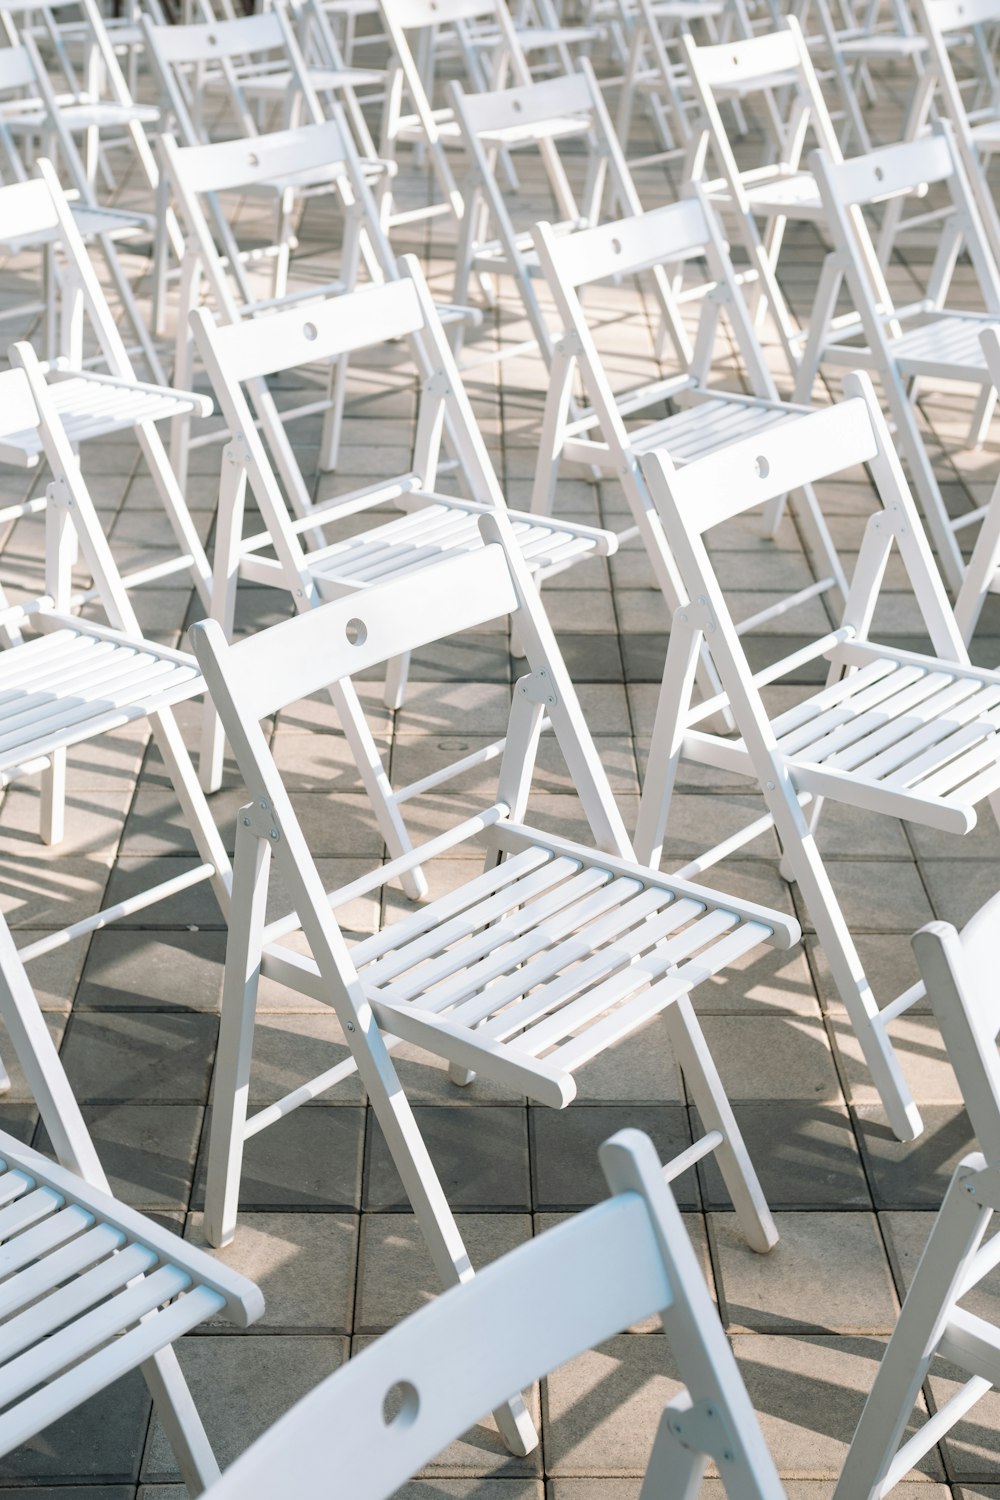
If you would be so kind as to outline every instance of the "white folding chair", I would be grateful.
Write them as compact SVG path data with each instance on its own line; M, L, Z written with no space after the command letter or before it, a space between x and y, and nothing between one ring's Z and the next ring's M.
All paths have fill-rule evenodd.
M798 924L772 911L656 874L629 859L627 838L564 664L503 510L482 517L485 545L296 617L231 646L215 621L192 627L195 650L252 800L238 814L234 888L206 1180L206 1234L222 1244L235 1232L244 1140L357 1071L443 1282L448 1286L471 1276L468 1256L391 1058L392 1038L402 1038L448 1063L455 1083L468 1083L476 1072L537 1102L561 1109L575 1097L574 1071L661 1012L706 1133L667 1167L668 1177L714 1150L749 1243L761 1252L774 1242L774 1228L689 998L693 987L763 941L782 947L798 939ZM516 685L494 801L400 857L327 894L261 729L258 719L397 654L507 614L523 642L529 671ZM260 973L333 1005L344 1027L351 1058L248 1119L247 1090ZM344 902L380 889L409 869L469 842L485 850L486 870L350 948L335 913ZM591 829L592 846L553 836L524 823L543 714L551 724ZM520 1397L496 1413L504 1440L518 1453L536 1441ZM264 915L272 856L292 913L265 924ZM282 941L301 929L309 957Z
M479 516L505 507L501 490L420 269L412 257L403 257L401 280L239 325L219 328L202 309L192 316L196 341L230 432L222 469L219 536L216 543L212 614L231 635L238 578L288 590L298 610L308 610L320 601L364 591L375 581L395 575L416 575L431 559L480 547ZM267 444L274 452L284 444L283 472L298 465L283 428L256 392L268 376L315 361L336 362L392 339L407 339L422 388L412 466L407 473L307 506L297 519L292 519L242 388L247 385ZM615 537L597 528L510 512L519 543L537 584L584 559L612 553ZM377 756L349 683L343 684L337 705L347 733L359 735L354 750L370 795L381 812L383 832L396 854L408 847L402 820L384 785ZM441 433L448 436L468 499L441 494L436 487ZM388 503L407 513L329 541L324 529ZM201 764L210 787L220 775L222 743L213 717ZM405 689L408 657L394 661L386 683L386 705L400 707ZM245 493L248 482L265 530L243 539ZM260 555L273 546L275 558Z
M736 441L798 423L807 409L781 403L714 217L698 195L679 203L575 234L557 235L548 224L536 225L532 236L563 330L552 361L532 501L536 514L551 514L561 462L581 463L619 480L628 500L632 521L644 543L668 610L673 614L685 593L640 466L641 455L664 448L679 468ZM615 391L582 300L588 290L609 279L642 275L663 325L671 330L679 368L665 377L650 348L650 380ZM818 578L792 597L780 598L740 624L741 633L833 589L846 598L846 581L813 489L807 484L795 509L808 535ZM744 367L749 391L733 391L710 384L718 332L724 315ZM671 279L695 270L680 291L688 298L700 297L700 315L692 348ZM582 410L571 406L571 393L579 376L589 404ZM776 505L765 519L766 530L775 531L782 512ZM671 416L650 415L668 401L680 407ZM703 680L711 693L719 684L709 668ZM637 361L631 360L630 381Z
M499 91L466 94L455 80L449 87L449 98L467 156L468 181L463 190L464 214L460 228L453 297L456 303L466 304L472 275L491 293L496 276L513 279L534 337L528 343L499 348L499 356L537 349L548 363L552 356L552 337L533 283L542 274L531 242L530 225L539 216L536 208L519 227L498 172L501 150L519 157L527 148L538 151L559 220L552 233L567 233L599 223L605 202L618 203L628 212L641 212L640 203L589 61L582 59L577 74ZM557 148L564 142L569 146L564 159ZM574 193L571 176L583 185Z
M888 1343L834 1493L834 1500L882 1500L905 1478L911 1469L1000 1382L1000 1327L958 1306L1000 1263L1000 1236L981 1243L1000 1204L1000 1182L995 1161L974 1153L966 1157L956 1169L909 1288L897 1324ZM957 1391L901 1446L900 1440L936 1358L958 1367L961 1383Z
M23 115L28 106L37 111L39 100L45 107L46 132L57 151L75 193L69 205L81 237L100 253L134 334L137 348L146 360L153 378L159 382L165 379L158 353L116 250L118 245L145 253L154 221L151 215L100 204L89 183L71 130L65 125L51 82L33 43L0 48L0 151L4 164L2 180L9 183L27 180L30 174L16 136L7 126L7 117ZM48 317L44 332L48 356L57 355L57 317ZM48 298L40 301L37 311L50 313L54 291L52 266L46 265ZM0 319L22 318L33 310L22 302L0 313ZM0 245L15 252L26 247L23 238L6 243L7 225L0 225ZM50 244L51 235L42 230L37 243L41 249Z
M0 188L0 235L31 245L49 243L55 252L60 294L53 316L58 319L60 355L45 367L45 377L67 441L74 450L116 432L133 431L181 553L125 576L129 587L187 570L204 603L210 601L210 566L155 424L193 411L206 416L212 409L210 400L191 393L139 382L69 206L51 164L41 159L35 164L41 178ZM12 424L3 413L0 462L23 470L37 467L43 455L43 442L36 423ZM26 507L17 505L0 509L3 520L14 519ZM27 510L38 509L38 501L27 501ZM91 355L89 339L96 343L96 354Z
M269 314L281 307L320 299L355 287L363 257L376 281L398 276L395 257L380 224L371 192L341 118L240 140L181 147L169 133L159 138L164 169L185 235L176 339L174 377L179 386L189 386L193 378L194 347L189 318L206 290L217 318L226 324ZM288 288L290 252L296 241L292 213L298 182L315 183L325 179L337 197L344 217L337 278L320 283L311 281ZM244 249L221 194L251 195L260 186L278 196L279 218L274 245L261 251L258 243ZM190 437L190 415L182 414L172 423L170 457L175 472L184 484L190 447L217 440L218 432ZM338 391L331 391L327 441L323 443L322 468L335 466L340 416ZM300 511L304 507L298 467L282 476ZM285 423L323 408L311 400L304 408L282 411L280 420ZM270 287L261 287L257 278L271 265ZM266 389L261 382L254 394L266 402Z
M808 400L821 364L864 365L877 374L946 582L957 593L963 577L963 562L955 532L983 518L981 509L951 520L922 437L915 401L921 382L938 379L965 383L975 399L974 433L980 441L988 428L997 396L980 342L980 332L1000 321L1000 271L987 243L976 204L947 122L939 122L932 137L885 148L846 162L836 162L820 151L810 157L833 246L818 283L795 391L797 399ZM914 300L901 308L894 305L882 261L860 210L887 198L924 190L931 185L948 193L952 211L943 226L926 280ZM986 312L971 312L948 298L954 269L963 248L968 255ZM854 314L838 315L838 299L845 281L853 304Z
M11 607L0 596L0 627L9 645L0 652L0 693L3 705L3 732L0 738L0 788L28 776L42 775L41 838L50 845L62 840L67 758L72 748L134 721L147 721L200 856L197 864L66 927L43 934L20 951L26 965L80 937L208 879L224 916L228 910L231 879L228 858L171 710L173 705L202 694L204 688L192 657L145 640L114 562L50 388L29 344L15 344L10 352L15 368L0 375L0 452L9 428L18 442L31 431L53 472L44 503L45 573L43 593ZM81 596L73 594L71 569L78 547L94 585ZM81 618L74 610L84 604L102 609L106 623Z
M5 1455L129 1371L140 1368L190 1494L196 1497L219 1476L218 1466L172 1345L185 1333L221 1311L240 1328L255 1322L264 1309L258 1287L193 1245L113 1198L89 1133L6 922L0 916L0 1014L59 1165L0 1131L0 1274L0 1324L3 1334L4 1364L0 1387L0 1453Z
M838 141L809 53L794 15L785 17L778 28L767 34L710 46L697 46L688 35L682 37L685 57L701 113L701 128L688 156L689 178L703 179L709 153L722 177L706 181L707 194L727 220L731 219L753 274L756 323L769 308L792 372L798 367L800 334L777 281L776 268L788 219L821 222L823 210L814 179L801 165L809 130L833 161L841 159ZM768 147L763 164L742 170L719 108L730 100L745 105L754 95L762 97Z
M990 161L1000 148L1000 83L993 54L996 28L1000 20L1000 6L996 0L914 0L914 9L920 32L929 50L930 65L925 76L926 108L936 107L950 122L994 257L1000 259L1000 219L987 175ZM969 75L959 79L952 54L957 50L969 69Z
M900 138L911 139L922 113L927 42L915 26L906 0L891 0L887 7L879 0L863 0L860 5L839 5L836 17L830 0L808 0L796 8L796 17L804 27L807 14L816 16L817 30L806 33L806 42L821 67L834 81L842 103L843 124L839 141L844 152L854 141L859 152L866 153L873 148L866 117L876 96L871 68L875 67L881 76L891 69L894 93L900 88L896 77L901 67L910 66L913 71L913 86L902 110Z
M890 1041L889 1025L923 994L919 985L879 1009L815 840L815 826L823 799L961 834L975 826L978 804L988 800L995 816L1000 812L1000 673L972 668L868 377L859 371L844 381L848 399L785 428L743 441L678 471L663 452L643 457L643 468L686 591L673 622L636 836L638 856L658 865L678 764L681 757L751 778L763 793L768 815L684 870L692 876L772 823L782 846L785 877L796 881L892 1128L901 1140L919 1134L921 1122ZM798 486L861 463L868 464L880 505L868 521L840 626L753 675L702 539L710 527ZM871 624L892 544L896 543L935 655L908 652L871 638ZM740 736L736 742L705 732L698 725L715 705L690 706L692 672L703 640L709 648ZM806 662L829 662L828 684L772 719L766 711L760 692Z
M306 1494L325 1485L332 1452L354 1500L385 1500L512 1389L522 1388L651 1311L658 1311L685 1390L669 1401L661 1416L643 1486L643 1494L697 1500L709 1458L717 1464L721 1485L733 1500L783 1500L784 1493L681 1218L650 1140L639 1132L626 1129L602 1145L599 1155L612 1198L510 1252L466 1285L452 1289L384 1335L324 1382L256 1442L210 1491L210 1500L265 1500L290 1484Z
M993 593L1000 592L1000 477L989 500L971 556L968 561L955 606L956 619L966 644L971 642L987 599ZM994 388L1000 390L1000 328L988 327L980 332L980 341Z

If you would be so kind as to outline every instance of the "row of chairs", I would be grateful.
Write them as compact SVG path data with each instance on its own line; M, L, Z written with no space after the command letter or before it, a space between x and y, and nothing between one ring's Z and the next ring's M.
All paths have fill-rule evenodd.
M48 461L46 578L40 598L5 611L6 779L44 772L47 836L57 839L67 748L118 723L149 716L203 859L182 881L210 878L230 926L206 1213L210 1241L233 1234L244 1140L356 1071L362 1076L445 1286L469 1280L469 1261L392 1059L396 1038L442 1057L457 1085L480 1073L555 1108L572 1102L575 1071L654 1014L663 1013L706 1133L666 1168L668 1179L715 1152L749 1244L765 1251L775 1230L689 998L695 987L763 943L794 944L795 922L695 883L739 838L667 877L656 870L680 757L748 775L760 788L774 824L899 1135L920 1129L886 1029L919 992L878 1009L815 846L815 824L825 797L966 833L982 800L996 804L1000 674L972 669L869 382L851 376L846 401L827 413L780 404L753 320L775 301L779 228L745 274L734 270L714 217L718 185L643 218L591 71L568 76L561 50L593 39L550 26L538 50L564 70L553 86L531 80L523 35L500 18L489 83L515 89L452 90L449 117L406 120L439 50L389 79L391 149L367 149L349 108L319 97L341 83L287 72L302 36L279 14L281 67L247 75L248 32L235 20L203 23L201 53L170 66L196 136L200 109L221 88L250 97L238 143L165 142L155 235L185 266L179 389L139 385L92 273L76 214L45 164L15 202L36 224L12 244L56 238L65 295L63 363L44 368L28 344L15 347L2 405L19 462ZM645 1236L634 1197L606 1213L609 1253L630 1235L638 1261L620 1260L629 1298L581 1317L591 1284L566 1286L566 1342L532 1341L504 1298L505 1266L431 1310L442 1324L523 1330L480 1384L456 1368L440 1391L396 1372L434 1335L425 1322L347 1373L339 1385L351 1438L409 1434L379 1468L361 1445L357 1492L385 1493L487 1403L513 1452L536 1441L519 1387L547 1365L654 1306L680 1310L664 1324L679 1342L700 1328L685 1402L665 1413L649 1482L695 1486L710 1454L731 1493L781 1492L702 1283L664 1257L670 1210L658 1164L633 1140L609 1150L610 1182L647 1198ZM100 1169L53 1048L44 1049L25 966L73 931L5 955L2 995L59 1158L88 1179L87 1192L29 1160L9 1182L19 1229L62 1196L138 1247L22 1327L46 1352L18 1370L22 1437L47 1410L24 1382L66 1368L65 1402L104 1381L107 1335L142 1316L148 1333L119 1357L144 1366L194 1490L215 1477L168 1348L173 1336L222 1302L246 1322L259 1308L253 1290L166 1249L93 1195ZM552 476L561 457L619 474L672 616L671 642L634 853L534 585L580 558L611 555L619 537L550 516ZM428 783L393 790L361 710L353 675L387 663L387 702L400 704L411 650L504 615L529 669L516 685L494 802L414 849L402 810ZM527 316L554 370L536 501L529 513L507 511L452 352L467 335L469 282L511 273L524 296L541 272L558 300L562 334ZM267 380L318 360L330 371L323 463L334 464L349 361L375 342L407 339L423 390L412 472L317 506L309 494ZM194 631L196 659L149 645L104 538L74 446L135 425L181 548L211 622ZM773 525L792 491L813 532L820 576L809 597L841 587L841 624L796 656L754 675L702 539L709 528L760 505ZM331 694L390 854L388 864L327 893L258 721L320 689ZM923 174L908 182L915 154L842 163L832 148L814 162L832 226L846 225L821 284L831 318L841 279L871 268L860 207L955 178L959 219L948 222L920 328L937 320L961 243L983 243L965 163L944 127ZM335 1004L351 1049L348 1061L248 1120L245 1105L260 974ZM610 389L579 298L591 278L649 272L681 374L619 399ZM398 211L399 149L422 145L463 234L458 283L443 323L414 262L397 261L388 237L414 216ZM195 349L211 381L225 425L219 527L211 567L189 523L178 481L204 401L188 392ZM419 896L430 859L473 840L487 868L378 936L350 946L336 916L345 903L394 879ZM330 190L352 223L335 288L288 294L292 210L297 194ZM206 714L202 782L217 785L224 730L253 799L240 814L232 873L170 709L208 685L216 712ZM222 293L251 265L211 196L251 180L280 203L270 298ZM814 496L816 483L855 463L869 464L879 501L851 582L845 581ZM565 224L524 241L512 224L484 245L503 198L496 185L521 144L541 145ZM541 729L552 727L584 805L591 841L557 839L524 820ZM872 613L894 540L913 585L934 654L917 657L871 639ZM323 1413L335 1389L319 1392L222 1484L240 1493L293 1454L329 1464ZM875 290L877 337L851 284L870 364L898 370L905 406L892 411L909 464L915 378L940 373L940 352L885 350L883 289ZM989 1207L958 1226L957 1193L991 1199L984 1163L970 1164L941 1216L958 1263L944 1292L967 1283ZM239 576L286 591L299 617L232 646L233 608ZM966 1404L984 1389L988 1335L965 1328L942 1293L934 1317L941 1348L972 1360ZM719 309L734 326L751 390L739 399L708 386ZM826 661L827 686L775 721L759 691L810 659ZM558 191L556 141L597 140L585 214ZM684 45L691 69L768 55L775 108L774 37ZM915 1363L905 1352L888 1361L863 1444L896 1451L883 1414ZM311 121L275 141L257 130L258 110L294 96ZM704 254L710 269L692 345L680 311L692 301L676 267ZM108 625L82 621L70 575L76 537ZM479 174L458 202L446 181L446 141L464 141ZM966 319L966 345L987 352L946 369L988 368L990 318ZM86 308L111 376L86 370L78 307ZM635 431L630 417L675 397L694 406ZM359 533L353 519L386 500L410 513ZM272 859L292 912L265 919ZM781 89L794 86L788 36L805 62L795 25L783 26ZM473 72L485 43L465 26L458 51ZM533 1264L562 1267L564 1250L540 1240ZM713 713L730 716L737 740L702 730ZM142 22L148 56L176 34ZM264 528L244 538L248 484ZM462 475L462 499L436 487L450 465ZM216 317L196 308L199 276L210 285ZM127 1300L79 1318L112 1286ZM604 187L625 220L599 222ZM827 354L825 325L799 362ZM908 1351L914 1334L905 1312L894 1345ZM212 150L227 178L197 175ZM152 424L175 422L170 456ZM123 912L112 909L75 926L86 932ZM100 1342L86 1376L69 1367ZM861 1494L860 1468L841 1482ZM356 291L361 265L376 286ZM573 400L579 370L588 407Z

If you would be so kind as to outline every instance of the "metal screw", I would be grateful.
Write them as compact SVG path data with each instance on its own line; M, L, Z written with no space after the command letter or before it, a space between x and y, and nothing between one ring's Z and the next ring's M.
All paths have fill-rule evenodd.
M348 1021L346 1027L348 1033L354 1033L355 1029L355 1025L352 1021Z

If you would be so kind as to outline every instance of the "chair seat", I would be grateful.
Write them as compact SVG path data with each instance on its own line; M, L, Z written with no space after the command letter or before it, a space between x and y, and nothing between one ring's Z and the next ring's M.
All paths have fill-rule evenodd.
M515 850L506 861L356 946L351 954L375 1014L385 1030L459 1063L464 1062L557 1108L569 1103L575 1093L572 1072L712 975L773 935L773 928L728 909L722 896L677 894L668 878L523 827L500 827L504 847Z
M119 633L70 618L50 616L35 619L46 633L0 653L0 787L40 767L52 752L83 741L200 693L204 686L193 658L145 641L133 642Z
M767 402L713 396L703 401L699 401L669 417L629 431L629 447L639 455L662 447L667 450L672 462L679 466L686 464L739 440L800 420L805 413L788 406L773 405ZM579 438L567 440L562 453L568 461L589 464L611 462L610 451L604 442Z
M792 708L773 722L779 752L788 764L796 784L853 804L964 833L975 824L975 805L1000 787L1000 673L989 673L903 652L881 654L880 646L847 644L833 649L830 661L859 669Z
M1000 322L986 317L941 315L907 330L899 337L890 341L890 349L904 374L925 375L986 382L989 376L979 336L983 328Z
M151 105L123 105L110 101L74 100L71 96L61 103L59 118L72 133L93 129L108 129L132 124L155 125L160 121L160 111ZM48 110L43 106L28 109L16 115L5 115L4 124L14 132L45 130L48 120Z
M824 214L818 189L812 174L807 172L788 173L780 171L763 172L755 178L752 173L743 181L744 190L753 214L760 217L785 216L794 218L820 221ZM723 207L731 204L731 196L725 183L713 180L708 189L708 194L713 201Z
M571 115L554 116L546 120L525 124L517 124L477 133L482 142L511 147L530 144L543 140L558 140L585 134L590 127L590 120L585 115Z
M431 113L443 145L462 146L461 129L450 108L442 108ZM406 143L423 143L426 137L423 125L418 115L401 116L393 132L393 139Z
M191 393L134 382L130 383L92 373L63 374L57 370L50 375L49 390L70 442L74 445L133 427L142 422L164 420L188 414L206 416L211 414L212 402L207 398ZM41 435L36 425L17 433L7 433L0 443L0 461L30 468L39 461L43 451Z
M331 91L347 87L353 88L384 83L384 74L375 70L353 69L312 68L308 70L308 80L312 87L319 92ZM260 96L287 93L293 82L293 75L290 70L240 76L240 86L247 94Z
M877 35L837 38L837 49L843 54L853 57L873 57L882 59L919 57L927 51L928 43L923 36Z
M483 544L478 522L480 511L446 503L426 504L401 518L359 534L309 556L310 569L324 598L342 597L345 593L425 567L429 562L447 555L479 549ZM511 521L524 558L534 573L553 574L589 555L611 555L617 544L612 532L512 510Z
M0 1455L24 1442L85 1399L224 1308L243 1325L258 1317L264 1302L252 1284L233 1277L247 1290L243 1302L200 1280L190 1263L209 1259L179 1239L169 1259L164 1252L164 1235L142 1219L0 1132L0 1326L4 1357L0 1378Z

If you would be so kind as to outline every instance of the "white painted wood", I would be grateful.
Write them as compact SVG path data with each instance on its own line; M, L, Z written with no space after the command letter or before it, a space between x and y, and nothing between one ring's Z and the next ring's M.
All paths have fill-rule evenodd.
M711 1448L725 1493L735 1500L780 1500L783 1492L685 1229L649 1138L627 1129L601 1147L601 1163L613 1197L502 1257L462 1287L454 1288L386 1334L313 1391L248 1450L210 1492L211 1500L262 1500L290 1482L305 1491L323 1483L332 1449L355 1500L384 1500L493 1405L653 1310L658 1312L685 1391L666 1407L642 1494L696 1499ZM392 1392L404 1398L398 1416L383 1404Z
M846 164L821 151L809 157L835 250L828 264L830 276L818 292L797 382L796 396L807 399L822 362L865 366L878 375L946 581L957 594L965 568L956 537L956 523L950 518L924 442L914 401L916 383L922 378L955 380L973 388L974 394L991 396L993 386L979 336L1000 323L1000 272L948 121L938 121L932 139L882 149ZM881 199L885 187L893 194L923 190L929 182L946 193L950 214L922 295L909 309L895 307L882 266L882 258L860 209ZM986 312L975 314L948 304L949 283L959 249L964 246L969 256ZM833 305L841 285L846 285L856 312L858 337L842 342L833 323Z
M1000 1201L997 1167L982 1154L967 1155L956 1169L905 1297L901 1313L883 1356L834 1494L834 1500L883 1500L937 1442L1000 1380L1000 1329L982 1319L972 1318L956 1305L996 1266L997 1242L979 1249ZM966 1382L906 1442L900 1442L934 1358L939 1355L958 1367ZM960 938L938 922L913 938L929 987L941 977L954 995L952 961L965 962ZM993 1134L995 1139L996 1107L993 1103Z
M218 622L205 621L192 631L195 650L252 799L239 818L236 877L206 1192L206 1233L224 1243L235 1231L258 978L272 954L284 981L333 1005L445 1285L468 1278L469 1262L388 1051L386 1037L406 1038L444 1058L461 1076L476 1070L519 1093L560 1108L574 1098L573 1070L655 1014L672 1009L691 1087L718 1137L719 1159L750 1244L763 1251L775 1240L771 1220L692 1009L681 1010L693 986L762 941L784 946L799 938L795 922L635 865L554 639L543 615L505 511L483 515L485 547L373 585L359 598L322 604L243 643L229 645ZM531 669L517 686L498 776L498 801L459 828L339 891L327 893L257 721L299 693L317 691L323 674L347 673L458 627L472 629L500 609L509 613ZM487 872L351 951L337 921L337 908L361 889L372 890L467 836L486 831ZM543 711L550 719L593 831L593 847L556 840L522 823ZM271 863L276 863L294 915L264 926L263 914ZM521 1407L497 1415L515 1452L533 1439ZM275 943L301 925L313 958L299 964ZM305 1087L267 1117L270 1124L315 1093ZM352 615L358 647L344 640Z
M903 1140L920 1131L920 1121L815 841L815 815L807 822L802 805L827 798L961 834L973 827L982 801L1000 809L1000 673L972 668L867 376L848 376L846 401L778 431L677 470L663 453L644 456L642 465L686 591L671 634L636 836L639 856L659 863L678 764L685 757L744 774L759 785L783 848L785 873L797 882L893 1128ZM701 535L714 520L764 502L804 475L817 479L863 460L868 463L882 508L869 520L839 632L816 642L809 654L829 662L828 686L773 719L766 710ZM888 557L897 545L936 655L899 652L869 637ZM694 655L701 638L708 645L741 738L734 742L692 728L703 715L689 703Z

